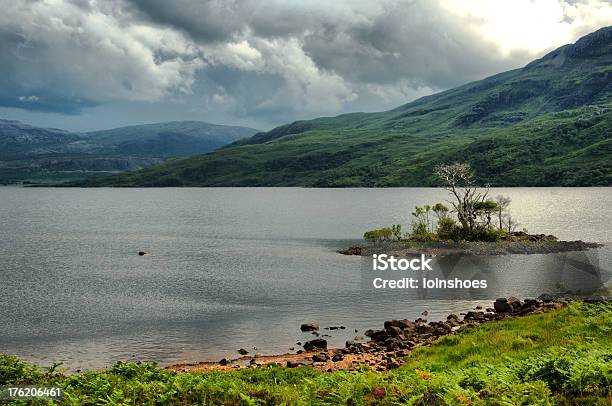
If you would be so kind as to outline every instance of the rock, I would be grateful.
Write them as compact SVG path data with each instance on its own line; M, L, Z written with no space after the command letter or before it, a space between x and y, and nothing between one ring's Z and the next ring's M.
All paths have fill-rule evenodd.
M289 349L290 351L294 351L294 347L290 347Z
M584 299L584 302L587 303L601 303L605 302L609 300L608 297L601 295L592 295Z
M494 303L494 308L497 313L510 313L512 312L512 308L508 302L509 301L505 298L498 298Z
M319 330L320 327L319 324L315 323L305 323L300 326L300 330L304 332L310 331L314 331Z
M528 308L538 308L542 306L542 301L537 299L526 299L524 302L522 307L523 309Z
M402 334L402 329L398 327L394 326L390 326L386 328L385 331L389 336L398 336Z
M434 332L434 328L432 326L425 324L420 324L422 325L418 325L415 329L416 332L420 334L430 334Z
M460 317L455 314L451 314L447 316L447 320L454 320L458 321Z
M388 336L385 330L367 330L364 334L368 337L375 341L384 341L387 337Z
M143 251L139 251L138 254L139 256L143 256L147 254L147 253Z
M342 361L344 358L345 357L341 354L335 354L332 358L331 360L334 362Z
M286 366L289 368L295 368L300 366L301 364L297 362L289 361L288 359Z
M545 302L551 302L555 299L554 298L552 295L548 294L542 294L536 299Z
M507 300L508 303L512 309L513 312L517 312L521 310L522 305L521 301L517 298L513 297L509 297Z
M393 319L395 320L389 320L384 322L384 328L386 328L392 326L397 327L401 329L414 328L415 324L415 323L407 319L397 320Z
M353 330L356 332L354 333L358 333L358 329Z
M520 312L520 315L525 315L534 313L537 309L536 308L532 306L528 306L528 307L523 306Z
M301 350L298 350L297 349L296 354L301 354L305 351Z
M327 347L327 341L324 339L319 338L306 342L303 346L306 351L309 351L317 349L326 349Z
M391 359L393 360L388 361L386 366L388 370L389 369L395 369L400 367L401 365L402 364L398 361L394 359Z
M322 353L320 354L316 354L312 356L313 363L314 362L326 362L329 358L327 354Z
M231 362L228 359L224 358L219 361L219 363L220 365L225 366L229 364Z
M428 315L428 311L426 310L422 312L421 315L426 316Z
M360 246L352 246L346 249L337 251L339 253L345 255L362 255L362 247Z
M245 355L249 353L246 349L242 348L241 348L237 350L238 353L242 355Z
M464 320L479 321L481 321L485 320L485 314L481 311L468 311L464 317Z

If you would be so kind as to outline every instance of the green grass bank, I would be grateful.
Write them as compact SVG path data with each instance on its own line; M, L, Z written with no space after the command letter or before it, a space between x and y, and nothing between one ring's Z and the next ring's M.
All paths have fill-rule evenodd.
M557 311L487 323L455 335L442 337L431 346L414 351L402 367L383 374L366 371L323 373L306 366L293 369L274 366L225 372L181 373L167 371L152 364L118 363L109 369L65 376L56 369L39 368L9 355L0 356L0 384L41 385L59 385L65 388L64 405L186 405L190 404L271 405L396 405L400 404L419 405L575 405L610 405L612 400L612 303L587 304L574 302ZM55 404L48 399L30 403L23 402L14 404Z

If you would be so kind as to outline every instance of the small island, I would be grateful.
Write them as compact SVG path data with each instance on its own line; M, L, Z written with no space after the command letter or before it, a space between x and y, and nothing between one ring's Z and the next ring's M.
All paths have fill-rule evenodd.
M434 170L434 175L449 193L450 198L447 205L439 202L432 205L416 206L412 214L411 230L403 233L402 225L398 224L364 232L366 244L353 246L337 252L347 255L371 255L377 253L385 253L396 256L423 254L441 256L456 255L540 254L573 251L582 251L602 246L601 244L578 241L561 241L553 235L531 234L525 229L517 230L519 224L512 216L509 210L511 199L507 196L499 195L494 198L489 198L489 186L482 187L476 186L474 175L470 166L464 162L437 166Z

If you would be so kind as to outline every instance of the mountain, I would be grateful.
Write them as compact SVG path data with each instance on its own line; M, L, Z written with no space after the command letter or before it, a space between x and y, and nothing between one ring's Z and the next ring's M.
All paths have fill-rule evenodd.
M0 119L0 159L4 159L14 157L22 157L25 155L36 155L53 153L58 146L62 146L81 139L80 135L63 130L43 128L36 127L13 120L4 120Z
M210 152L222 146L252 135L258 131L250 128L218 125L195 121L171 122L123 127L110 130L81 133L75 133L57 129L40 128L12 120L0 120L0 182L9 183L18 181L53 182L64 180L76 180L98 175L140 169L159 164L168 158L195 155Z
M87 182L91 186L282 186L289 185L334 187L345 186L420 186L433 184L432 167L443 162L466 161L472 165L479 181L493 185L549 186L612 185L612 27L605 27L580 39L576 43L563 46L523 67L420 99L392 110L378 113L357 113L294 122L237 142L207 155L173 160L151 168Z
M235 141L251 136L258 131L254 129L243 127L218 125L196 121L180 121L123 127L109 130L92 132L84 134L88 141L99 145L101 149L108 153L118 152L123 154L152 155L166 157L188 156L210 152Z

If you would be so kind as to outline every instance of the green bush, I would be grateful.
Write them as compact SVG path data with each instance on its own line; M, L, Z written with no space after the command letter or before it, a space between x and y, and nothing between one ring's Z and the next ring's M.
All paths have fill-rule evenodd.
M517 374L522 381L543 381L554 392L564 392L573 396L593 395L606 396L611 395L612 379L612 352L595 351L585 354L563 348L554 351L527 359L519 366Z
M468 241L495 242L498 241L504 233L504 231L491 227L490 228L482 227L478 227L470 233L466 233L462 231L462 238Z
M454 219L447 217L442 217L438 222L437 235L440 240L451 240L455 241L459 240L460 233L460 229Z
M388 227L384 227L386 228L372 230L365 232L363 237L367 240L372 241L374 240L385 241L391 240L393 236L393 230Z

